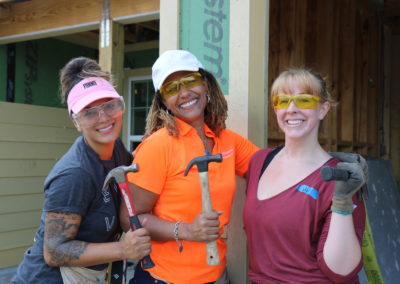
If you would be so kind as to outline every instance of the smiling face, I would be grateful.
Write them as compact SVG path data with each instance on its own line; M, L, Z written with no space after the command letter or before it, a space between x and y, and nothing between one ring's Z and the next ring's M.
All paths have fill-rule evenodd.
M287 108L278 109L274 109L279 127L285 134L285 139L292 139L307 138L311 137L317 139L318 137L318 130L321 119L323 120L330 108L330 103L326 101L318 104L316 108L298 108L292 100ZM293 78L291 80L285 82L287 85L283 88L277 88L277 94L282 93L291 95L302 94L308 93L306 94L318 95L312 89L316 90L308 85L308 87L300 80ZM319 83L315 80L315 84Z
M178 118L195 127L197 126L202 127L204 122L204 111L207 104L207 100L206 96L207 90L206 84L203 80L203 84L198 85L191 88L187 88L180 84L180 89L178 93L163 100L164 105L172 112L174 116ZM181 79L184 76L193 72L191 71L179 71L171 74L163 83L164 84Z
M99 119L95 125L88 127L84 127L75 119L73 120L74 124L79 132L81 132L84 137L86 142L96 153L101 154L102 149L105 147L113 147L115 141L118 137L120 133L122 126L122 112L118 115L113 117L109 116L102 111L100 111L100 115ZM112 99L100 99L86 106L85 109L93 107L98 106Z

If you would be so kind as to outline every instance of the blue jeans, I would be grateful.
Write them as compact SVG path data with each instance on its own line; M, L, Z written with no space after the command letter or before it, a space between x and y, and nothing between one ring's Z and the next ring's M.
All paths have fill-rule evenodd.
M130 280L129 284L167 284L166 282L153 278L150 273L142 269L141 265L139 264L138 264L135 269L134 278ZM210 282L208 283L204 283L207 284L213 284L217 282Z

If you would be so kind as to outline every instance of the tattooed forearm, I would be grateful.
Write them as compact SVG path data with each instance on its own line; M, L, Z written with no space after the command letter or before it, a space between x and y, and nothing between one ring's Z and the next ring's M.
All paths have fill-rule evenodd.
M70 213L60 213L46 212L45 230L44 247L50 258L48 261L52 266L70 266L74 260L79 260L80 256L84 253L87 247L88 243L74 239L78 232L81 220L81 215Z

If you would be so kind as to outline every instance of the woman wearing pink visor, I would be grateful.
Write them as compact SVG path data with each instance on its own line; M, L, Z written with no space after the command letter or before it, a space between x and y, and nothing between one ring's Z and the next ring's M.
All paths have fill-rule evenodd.
M67 102L69 114L76 128L81 134L63 157L57 162L44 182L45 200L39 228L36 233L34 244L25 254L12 283L106 283L106 271L109 263L129 258L139 260L150 253L150 238L146 229L141 229L127 233L124 239L120 240L121 230L119 220L120 201L117 184L111 183L108 189L102 190L104 180L108 172L114 167L131 164L133 158L126 149L119 137L122 125L122 115L125 109L123 98L119 95L111 84L111 75L101 69L95 61L87 58L80 57L71 60L61 71L60 79L63 102ZM122 275L116 275L113 271L110 283L119 283L114 278L123 279Z

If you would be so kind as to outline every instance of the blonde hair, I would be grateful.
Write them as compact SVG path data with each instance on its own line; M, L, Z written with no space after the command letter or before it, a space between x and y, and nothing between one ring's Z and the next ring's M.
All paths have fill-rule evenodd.
M208 94L210 99L204 111L205 121L206 125L218 136L221 131L226 128L227 109L228 109L226 100L217 81L211 73L203 69L199 69L199 71L207 85ZM163 102L163 100L159 91L157 91L155 95L146 120L146 125L144 139L164 126L170 135L177 137L179 134L179 130L177 126L176 121L173 115L169 114L167 109Z
M292 89L295 84L300 85L304 92L310 94L318 96L321 98L321 103L326 101L331 103L334 107L337 103L332 97L328 90L326 79L323 78L319 73L307 68L288 68L280 74L274 81L271 87L271 97L279 93L277 92L283 93L290 94L294 93Z

